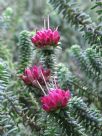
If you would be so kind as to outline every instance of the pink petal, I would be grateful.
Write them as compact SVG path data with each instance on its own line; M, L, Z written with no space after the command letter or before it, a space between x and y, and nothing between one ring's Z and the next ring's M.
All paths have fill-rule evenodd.
M51 110L49 106L45 104L41 107L46 111L49 112Z
M32 69L33 77L36 79L40 78L39 77L38 67L36 66L35 65Z
M31 39L32 43L36 43L37 41L35 37L32 37Z
M59 41L60 39L60 36L57 30L56 29L53 33L53 40L56 45Z
M31 70L28 68L25 70L28 78L32 83L34 80Z

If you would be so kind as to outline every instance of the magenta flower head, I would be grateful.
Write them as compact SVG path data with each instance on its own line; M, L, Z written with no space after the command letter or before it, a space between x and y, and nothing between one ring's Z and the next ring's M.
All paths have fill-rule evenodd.
M39 48L41 48L49 46L57 46L60 39L60 36L58 31L57 30L53 30L49 28L50 29L42 29L41 31L37 31L36 35L32 37L31 41L32 39L32 43L34 43L36 47L37 46Z
M66 107L68 102L71 97L70 91L68 91L70 90L66 91L59 89L55 89L50 91L49 90L48 95L46 95L41 98L42 108L46 111L48 112L63 108L65 108Z
M30 68L26 68L24 72L24 74L20 75L20 77L24 82L26 85L36 85L38 81L41 85L44 85L44 79L46 82L49 81L50 75L50 70L49 69L45 69L41 67L43 66L38 66L34 65L34 66Z

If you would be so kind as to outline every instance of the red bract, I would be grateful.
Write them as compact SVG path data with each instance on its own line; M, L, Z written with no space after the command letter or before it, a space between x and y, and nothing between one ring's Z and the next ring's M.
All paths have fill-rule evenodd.
M37 32L35 36L33 36L31 40L32 40L32 43L36 44L34 45L40 48L48 46L56 46L58 43L60 39L60 36L58 31L56 30L48 29L44 29L42 30Z
M36 66L34 66L30 68L26 68L23 75L20 75L20 77L24 82L26 85L33 85L37 83L37 81L42 85L46 84L44 82L43 76L44 77L46 82L49 81L50 75L50 71L48 68L47 70L43 68L40 66L39 67L35 65Z
M55 89L50 91L49 91L48 95L42 97L41 99L42 107L45 111L49 112L54 110L58 110L57 109L66 107L68 102L71 96L70 93L69 89L68 91L66 91L59 89Z

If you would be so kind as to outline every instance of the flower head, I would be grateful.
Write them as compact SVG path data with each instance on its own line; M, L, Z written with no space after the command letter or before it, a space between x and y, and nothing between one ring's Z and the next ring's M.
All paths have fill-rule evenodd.
M48 68L47 70L43 68L40 66L38 66L34 65L34 66L30 68L26 68L24 72L24 74L20 75L20 77L24 82L26 85L34 85L35 83L35 86L37 82L35 81L37 81L42 85L46 84L44 82L44 80L45 79L46 82L49 81L50 75L50 71ZM43 80L43 76L44 78Z
M71 96L70 93L69 89L68 91L66 91L59 89L55 89L50 91L49 90L48 95L42 97L41 99L42 107L45 111L49 112L55 110L66 107L68 102Z
M58 43L60 39L60 36L58 31L57 30L53 30L49 28L48 29L44 29L40 31L37 31L36 35L32 37L31 41L32 39L32 43L36 44L34 45L40 48L46 47L49 46L56 46Z

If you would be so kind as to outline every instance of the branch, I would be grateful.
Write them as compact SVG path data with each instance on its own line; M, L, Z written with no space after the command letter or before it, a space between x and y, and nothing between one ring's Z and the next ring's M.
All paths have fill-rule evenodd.
M63 17L64 18L73 25L77 28L80 28L80 31L83 31L86 38L92 46L94 44L99 44L98 47L102 47L102 31L100 29L101 27L100 26L96 26L96 24L91 20L90 16L85 13L81 11L78 10L80 9L76 9L71 6L73 6L69 1L71 0L50 0L50 2L53 6L54 8L58 10L58 13L61 13Z

